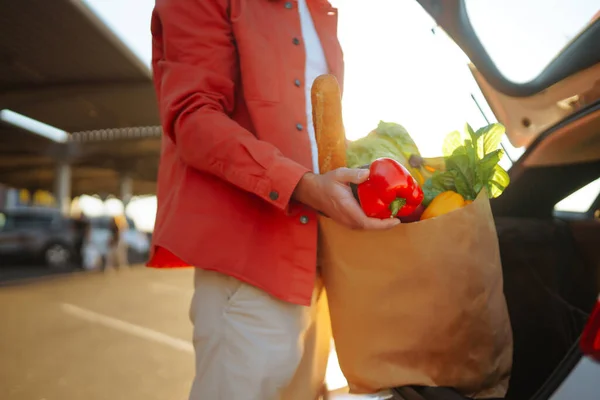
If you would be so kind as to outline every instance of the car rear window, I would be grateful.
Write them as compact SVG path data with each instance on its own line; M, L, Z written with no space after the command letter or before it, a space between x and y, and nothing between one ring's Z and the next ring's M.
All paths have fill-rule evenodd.
M468 17L477 36L496 66L507 79L516 83L526 83L538 77L555 58L579 35L589 27L600 17L598 0L527 0L465 0Z
M12 219L14 228L22 229L35 228L50 228L55 220L55 217L51 215L37 215L20 214L12 216Z

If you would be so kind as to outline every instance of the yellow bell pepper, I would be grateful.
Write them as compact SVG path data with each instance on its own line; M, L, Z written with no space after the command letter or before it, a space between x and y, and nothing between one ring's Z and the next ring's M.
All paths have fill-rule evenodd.
M431 202L427 208L426 208L421 217L420 220L430 219L450 212L457 209L462 208L465 204L465 199L459 194L453 191L446 191L437 195Z

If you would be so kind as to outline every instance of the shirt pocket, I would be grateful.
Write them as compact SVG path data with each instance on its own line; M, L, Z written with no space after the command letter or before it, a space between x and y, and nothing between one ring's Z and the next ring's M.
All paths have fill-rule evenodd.
M256 37L259 35L249 35L253 37L245 39L242 43L238 43L238 48L240 61L241 81L245 100L258 100L270 102L278 102L280 99L280 63L278 53L273 43L269 43L266 38Z
M240 79L245 100L256 100L270 102L280 102L282 66L280 52L277 46L277 39L272 35L273 27L264 27L262 18L258 15L259 9L253 11L246 6L241 6L246 2L242 1L237 16L232 19L233 30L239 59L240 71Z

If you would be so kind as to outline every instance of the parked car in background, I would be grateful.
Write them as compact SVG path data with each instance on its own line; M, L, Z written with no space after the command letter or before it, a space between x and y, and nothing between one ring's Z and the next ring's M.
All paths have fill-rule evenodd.
M123 232L123 236L127 244L128 249L127 252L128 262L131 264L142 263L146 261L149 253L150 246L150 242L147 234L138 230L134 222L131 218L127 217L128 228ZM94 246L105 260L108 254L111 237L111 216L102 216L90 218L90 228L88 236L89 243Z
M82 240L82 233L76 221L62 215L57 209L35 208L25 208L12 210L0 210L0 263L19 262L41 262L52 268L67 268L79 259L78 254Z

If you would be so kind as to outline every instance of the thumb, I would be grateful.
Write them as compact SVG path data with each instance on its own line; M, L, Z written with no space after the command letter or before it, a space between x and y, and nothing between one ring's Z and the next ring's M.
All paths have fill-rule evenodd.
M333 171L334 175L334 179L338 182L343 183L350 183L359 184L367 180L369 176L369 169L347 168L339 168Z

